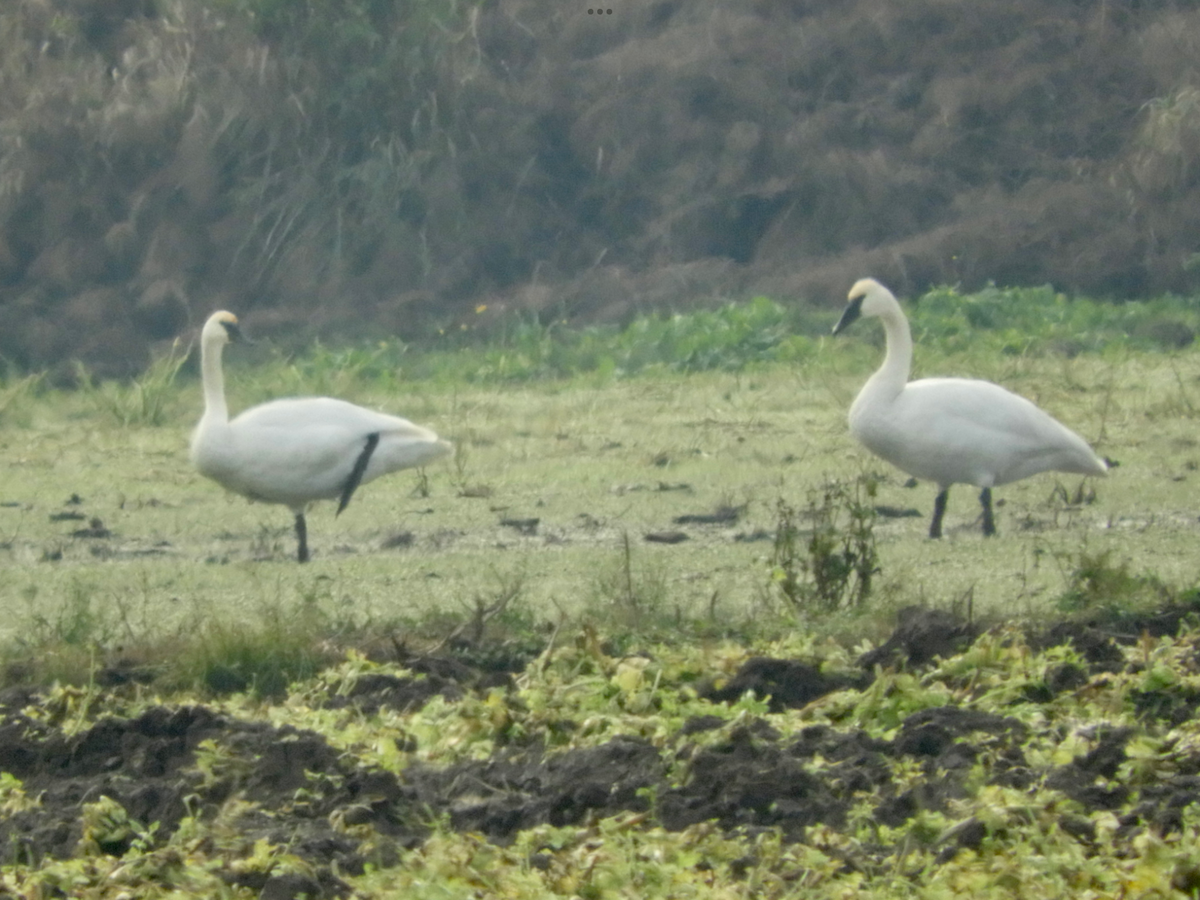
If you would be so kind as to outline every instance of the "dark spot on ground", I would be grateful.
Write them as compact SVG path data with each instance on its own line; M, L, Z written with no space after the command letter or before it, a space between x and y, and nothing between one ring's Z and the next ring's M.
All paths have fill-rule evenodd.
M524 535L536 535L540 520L539 518L501 518L500 525L511 528Z
M110 537L112 533L104 524L100 518L96 517L92 517L89 521L88 527L72 531L70 536L78 538L103 538Z
M399 549L411 547L415 543L416 537L414 533L410 531L403 531L394 533L383 539L380 545L382 549Z
M458 683L435 674L411 678L404 678L380 673L363 676L355 680L352 688L346 692L329 697L326 704L330 708L340 708L352 705L367 713L375 713L384 708L402 712L417 709L434 696L441 696L449 701L456 701L464 695Z
M680 525L691 524L735 524L740 518L746 506L738 506L722 505L710 513L686 514L678 516L673 519L674 524Z
M920 518L923 514L918 510L914 508L907 508L888 505L875 505L873 508L876 514L884 518Z
M676 544L684 542L689 539L686 533L678 531L665 531L661 532L651 532L644 535L644 540L651 543Z
M505 751L485 761L461 763L442 770L419 767L410 774L418 797L433 809L449 813L451 824L457 830L480 832L499 842L511 841L519 831L541 823L564 825L581 822L587 814L608 815L624 810L646 810L649 802L642 789L659 786L663 779L663 764L658 751L648 742L639 738L619 737L601 746L551 754L539 746Z
M1112 610L1055 623L1044 631L1031 637L1030 644L1036 649L1070 643L1093 667L1114 672L1123 665L1124 657L1120 648L1134 643L1144 636L1156 638L1177 634L1183 625L1200 621L1200 591L1156 610L1132 612Z

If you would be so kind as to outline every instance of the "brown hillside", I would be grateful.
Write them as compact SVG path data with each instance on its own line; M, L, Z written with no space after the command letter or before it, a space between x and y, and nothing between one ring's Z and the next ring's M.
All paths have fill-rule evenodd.
M232 308L277 335L420 334L475 310L534 309L583 321L765 293L787 302L837 303L854 277L871 272L908 294L934 284L1040 284L1117 298L1196 290L1200 254L1200 2L948 0L805 2L798 0L610 0L612 14L589 14L588 0L364 0L335 4L312 0L12 0L0 9L0 356L20 368L58 367L74 357L109 375L141 370L154 343L184 332L217 305Z

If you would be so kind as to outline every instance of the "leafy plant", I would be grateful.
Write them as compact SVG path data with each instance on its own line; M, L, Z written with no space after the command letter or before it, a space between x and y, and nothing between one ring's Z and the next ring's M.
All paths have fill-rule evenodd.
M83 854L91 855L105 854L120 857L137 844L139 849L144 850L149 846L158 827L157 822L146 828L131 817L120 803L108 796L101 796L97 801L83 804L81 809L82 833L80 844Z
M877 481L873 476L861 475L850 482L827 479L822 487L810 490L806 510L798 511L780 497L776 508L777 518L771 562L771 582L787 602L798 608L810 607L826 612L863 606L870 595L873 579L879 568L874 532L875 511L870 502L877 492ZM800 523L806 520L810 526L805 530Z
M911 301L910 319L915 341L924 348L934 347L946 353L987 352L1017 357L1028 354L1098 352L1108 348L1161 349L1164 345L1160 322L1169 320L1193 330L1200 322L1193 305L1168 296L1146 301L1116 304L1065 295L1048 285L1034 288L1002 288L992 285L972 293L963 293L953 287L936 288Z
M798 317L768 298L758 297L743 303L729 303L715 309L641 317L620 328L609 324L569 327L565 321L545 319L522 312L502 317L490 330L449 332L436 354L416 355L412 363L420 378L454 376L456 380L481 383L516 382L596 373L605 376L629 376L649 370L692 372L720 370L733 371L777 360L797 361L812 355L816 344L807 336L795 333ZM828 327L823 321L803 324L815 333Z
M290 383L285 392L303 395L347 396L368 384L384 390L395 390L398 385L407 346L400 341L384 341L359 346L331 347L318 341L303 353L287 360L286 374ZM279 385L274 385L271 390L279 392Z

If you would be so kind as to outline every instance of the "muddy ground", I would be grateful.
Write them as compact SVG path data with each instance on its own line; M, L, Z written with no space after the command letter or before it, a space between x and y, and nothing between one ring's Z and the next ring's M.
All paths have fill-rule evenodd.
M1059 826L1086 847L1096 838L1087 813L1124 808L1133 790L1112 779L1125 758L1130 730L1096 725L1093 750L1060 767L1035 764L1023 752L1027 728L1015 718L954 706L926 709L906 718L891 741L875 738L860 730L814 725L785 738L763 717L750 717L717 743L699 747L691 737L726 724L719 716L692 717L673 738L675 761L686 760L689 776L673 784L663 752L642 738L619 736L597 747L548 753L538 738L501 747L491 758L440 768L414 762L402 777L362 767L316 733L237 720L202 706L151 707L133 719L107 718L77 733L46 723L45 699L32 689L11 688L0 699L0 769L15 775L39 806L5 816L0 829L5 864L72 856L82 838L81 805L110 796L138 823L159 822L154 839L162 843L189 814L207 822L235 795L248 802L233 824L249 848L259 837L285 845L311 865L312 876L255 874L229 869L225 878L274 898L346 895L348 886L338 877L396 863L402 850L422 844L435 818L503 845L538 823L570 824L632 810L672 831L707 820L732 834L776 828L791 842L819 823L840 827L863 790L880 799L874 814L880 823L899 827L921 810L942 810L963 793L963 778L981 753L991 759L989 783L1022 789L1045 785L1076 801L1077 811L1064 814ZM979 629L944 612L906 610L890 640L859 660L860 673L830 679L802 660L755 658L732 679L699 688L713 701L726 703L750 689L769 699L772 710L799 708L845 686L865 687L883 670L900 665L918 673L934 659L970 646ZM1060 666L1024 702L1045 704L1127 664L1118 647L1143 637L1173 634L1200 604L1165 608L1154 615L1060 625L1027 638L1034 648L1071 642L1085 662ZM523 660L519 654L474 664L468 651L452 655L404 660L413 677L364 676L349 695L330 695L325 704L409 710L438 694L450 701L512 681ZM1180 756L1173 775L1141 789L1137 804L1120 814L1119 829L1126 838L1146 828L1167 834L1180 830L1183 809L1200 799L1200 756ZM1193 716L1199 697L1165 690L1138 695L1138 708L1148 724L1175 724ZM939 862L985 840L984 823L967 819L943 836ZM135 840L136 830L115 820L110 829L91 832L101 851L121 856ZM901 756L917 762L922 775L908 787L892 786L889 762ZM197 763L210 747L210 740L226 750L220 762ZM529 862L547 866L554 850L545 847ZM870 867L870 858L846 858L846 867ZM818 756L827 762L817 773L806 763Z

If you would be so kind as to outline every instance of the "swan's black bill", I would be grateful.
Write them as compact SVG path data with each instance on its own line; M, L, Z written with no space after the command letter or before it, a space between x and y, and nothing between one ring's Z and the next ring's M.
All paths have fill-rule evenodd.
M237 323L226 321L219 322L225 330L230 341L250 345L254 344L254 341L250 340L241 329Z
M832 329L832 332L835 336L848 327L861 316L861 309L863 300L863 296L858 296L849 303L839 320Z

